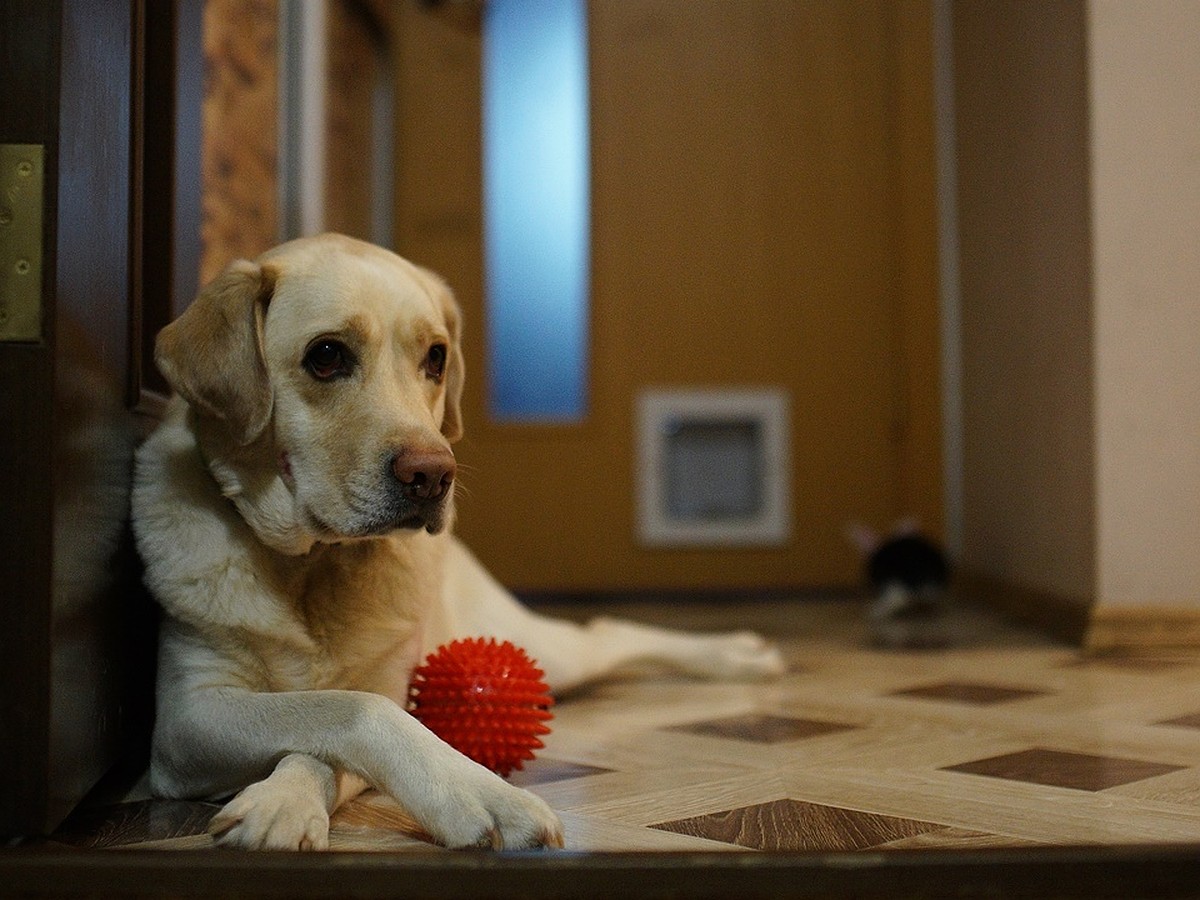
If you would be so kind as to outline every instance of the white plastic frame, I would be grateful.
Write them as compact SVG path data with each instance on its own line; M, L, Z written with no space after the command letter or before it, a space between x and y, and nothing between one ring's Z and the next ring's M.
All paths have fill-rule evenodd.
M645 545L657 547L718 546L768 546L785 544L791 536L790 427L788 396L784 390L769 388L747 389L646 389L637 398L637 450L635 464L638 535ZM753 421L759 424L763 503L759 514L745 519L679 519L669 513L665 489L665 441L671 426L683 422L739 422Z

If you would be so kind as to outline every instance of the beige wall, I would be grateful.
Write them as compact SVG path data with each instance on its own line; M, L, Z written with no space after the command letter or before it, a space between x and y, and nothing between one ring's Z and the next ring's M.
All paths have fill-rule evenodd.
M957 115L963 378L963 569L1039 600L1062 601L1063 616L1082 609L1095 645L1200 639L1200 177L1200 3L1171 0L1064 0L1043 3L959 1L952 7Z
M1095 278L1096 426L1098 551L1098 599L1102 606L1200 607L1200 99L1200 3L1177 0L1093 0L1088 5L1090 45L1093 242Z
M967 573L1082 605L1094 592L1094 494L1092 421L1091 288L1088 222L1085 16L1081 2L989 2L959 2L953 7L957 129L962 334L963 452L962 568Z

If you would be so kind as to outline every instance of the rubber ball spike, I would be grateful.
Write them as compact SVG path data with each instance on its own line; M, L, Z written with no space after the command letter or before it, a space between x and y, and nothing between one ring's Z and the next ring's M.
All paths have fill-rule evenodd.
M542 671L524 650L507 641L497 643L496 639L472 638L452 641L437 648L414 672L410 683L407 710L446 743L480 764L507 778L512 771L521 769L544 746L540 738L549 733L550 708L554 703Z

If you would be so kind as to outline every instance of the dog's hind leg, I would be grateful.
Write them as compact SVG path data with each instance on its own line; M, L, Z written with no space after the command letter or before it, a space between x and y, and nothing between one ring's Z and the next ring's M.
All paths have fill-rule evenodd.
M624 668L646 666L676 670L696 677L729 679L757 679L781 675L787 667L778 649L753 632L698 634L649 626L617 619L600 618L583 625L538 615L520 604L513 595L500 585L461 543L453 541L448 551L442 622L437 622L428 650L449 639L480 636L508 640L525 649L545 672L552 691L560 694Z
M547 679L554 692L561 693L622 670L646 668L669 670L704 679L743 680L777 677L785 672L786 666L777 648L753 632L696 634L650 626L616 618L595 618L583 626L533 615L524 624L521 635L525 647L547 673Z

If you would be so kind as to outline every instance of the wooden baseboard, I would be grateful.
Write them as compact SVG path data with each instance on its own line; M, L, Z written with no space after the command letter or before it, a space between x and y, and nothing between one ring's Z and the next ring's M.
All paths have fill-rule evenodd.
M1097 653L1155 651L1200 651L1200 607L1170 606L1155 605L1142 607L1099 607L1093 611L1085 641L1086 650Z
M964 570L957 578L956 593L964 599L998 610L1022 623L1082 647L1090 627L1091 602L1089 598L1072 596L1028 587L1005 580Z

